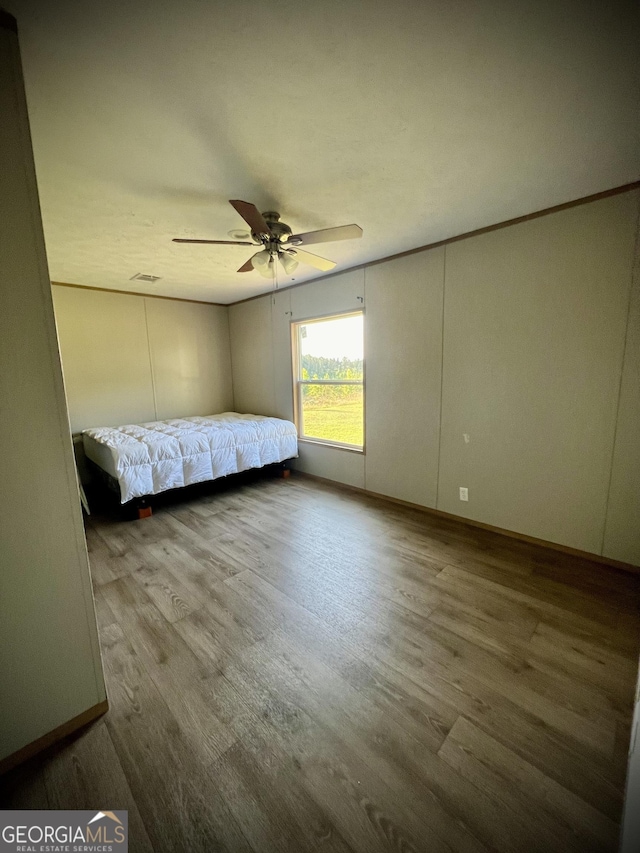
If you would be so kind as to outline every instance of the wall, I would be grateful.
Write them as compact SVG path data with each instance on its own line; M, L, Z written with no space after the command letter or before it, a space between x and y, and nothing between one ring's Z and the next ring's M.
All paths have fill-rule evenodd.
M0 16L0 222L0 382L0 441L3 451L0 499L0 600L0 760L105 700L105 695L88 564L61 371L16 36L7 28L11 21L3 12Z
M230 410L233 406L227 309L223 307L53 285L52 289L61 350L72 431L98 426L112 426Z
M640 191L634 190L423 251L230 307L232 361L236 408L292 417L290 321L364 307L366 379L365 455L301 442L299 468L321 476L514 531L640 565L638 482L640 478L640 296L637 282L630 302ZM459 501L459 486L469 488L469 503Z
M444 247L431 252L415 254L366 269L366 486L369 490L429 507L436 507L437 493L441 383L442 326L444 285Z
M277 412L275 403L273 357L273 341L271 323L271 302L269 296L243 304L242 311L233 308L229 309L229 321L231 344L231 361L233 372L233 384L234 410L241 412L253 412L272 416L278 414L288 418L288 411Z
M602 547L628 307L637 211L637 194L628 193L546 216L446 246L446 267L441 459L438 506L445 511L467 516L510 530L521 530L533 536L599 554ZM459 502L458 486L469 487L469 504Z

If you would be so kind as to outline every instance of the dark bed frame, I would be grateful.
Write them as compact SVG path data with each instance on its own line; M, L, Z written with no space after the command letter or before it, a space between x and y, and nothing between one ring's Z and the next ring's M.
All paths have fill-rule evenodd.
M118 480L111 475L90 459L86 460L88 468L92 475L100 484L106 492L117 496L122 513L128 519L140 519L150 517L152 513L152 501L161 494L185 492L196 487L220 481L228 481L232 478L238 478L251 472L263 471L285 478L290 477L292 458L257 468L252 468L245 471L168 490L157 495L150 495L138 497L121 504L121 493Z

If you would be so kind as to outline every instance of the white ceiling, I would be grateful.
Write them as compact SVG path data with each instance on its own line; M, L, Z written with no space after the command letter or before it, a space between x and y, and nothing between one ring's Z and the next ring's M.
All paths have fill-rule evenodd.
M251 253L250 247L172 245L173 236L228 239L227 232L244 224L226 200L240 198L279 212L295 232L355 222L365 228L363 240L313 246L311 250L337 261L339 270L630 182L640 178L640 5L634 0L333 0L261 2L257 0L3 0L18 21L51 277L57 281L229 303L272 288L257 272L239 275L235 271ZM139 271L163 277L155 286L129 280ZM293 277L299 282L322 274L301 264ZM281 270L279 285L291 282Z

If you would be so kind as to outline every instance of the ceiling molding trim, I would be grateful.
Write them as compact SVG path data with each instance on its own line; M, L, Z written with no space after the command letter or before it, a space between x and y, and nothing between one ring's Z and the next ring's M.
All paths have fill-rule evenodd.
M345 272L362 269L432 249L469 238L501 229L588 203L635 190L640 188L640 180L537 211L435 242L402 252L350 267L338 270L326 275L278 289L278 293L328 279ZM270 295L274 291L270 291L229 303L227 307L244 303Z
M84 285L55 281L51 281L51 285L62 287L74 288L86 290L127 295L166 300L221 307L228 307L229 304L215 302L204 300L199 300L155 294L124 290Z

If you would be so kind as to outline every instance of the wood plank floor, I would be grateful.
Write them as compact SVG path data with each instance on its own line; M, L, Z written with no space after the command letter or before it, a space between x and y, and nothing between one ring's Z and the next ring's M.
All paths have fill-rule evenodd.
M4 808L129 808L131 851L217 851L267 853L314 850L365 853L380 851L612 851L616 849L640 639L640 578L294 475L290 480L256 479L162 500L151 519L126 523L106 514L91 517L87 532L110 704L109 714L80 734L5 776L1 783Z

